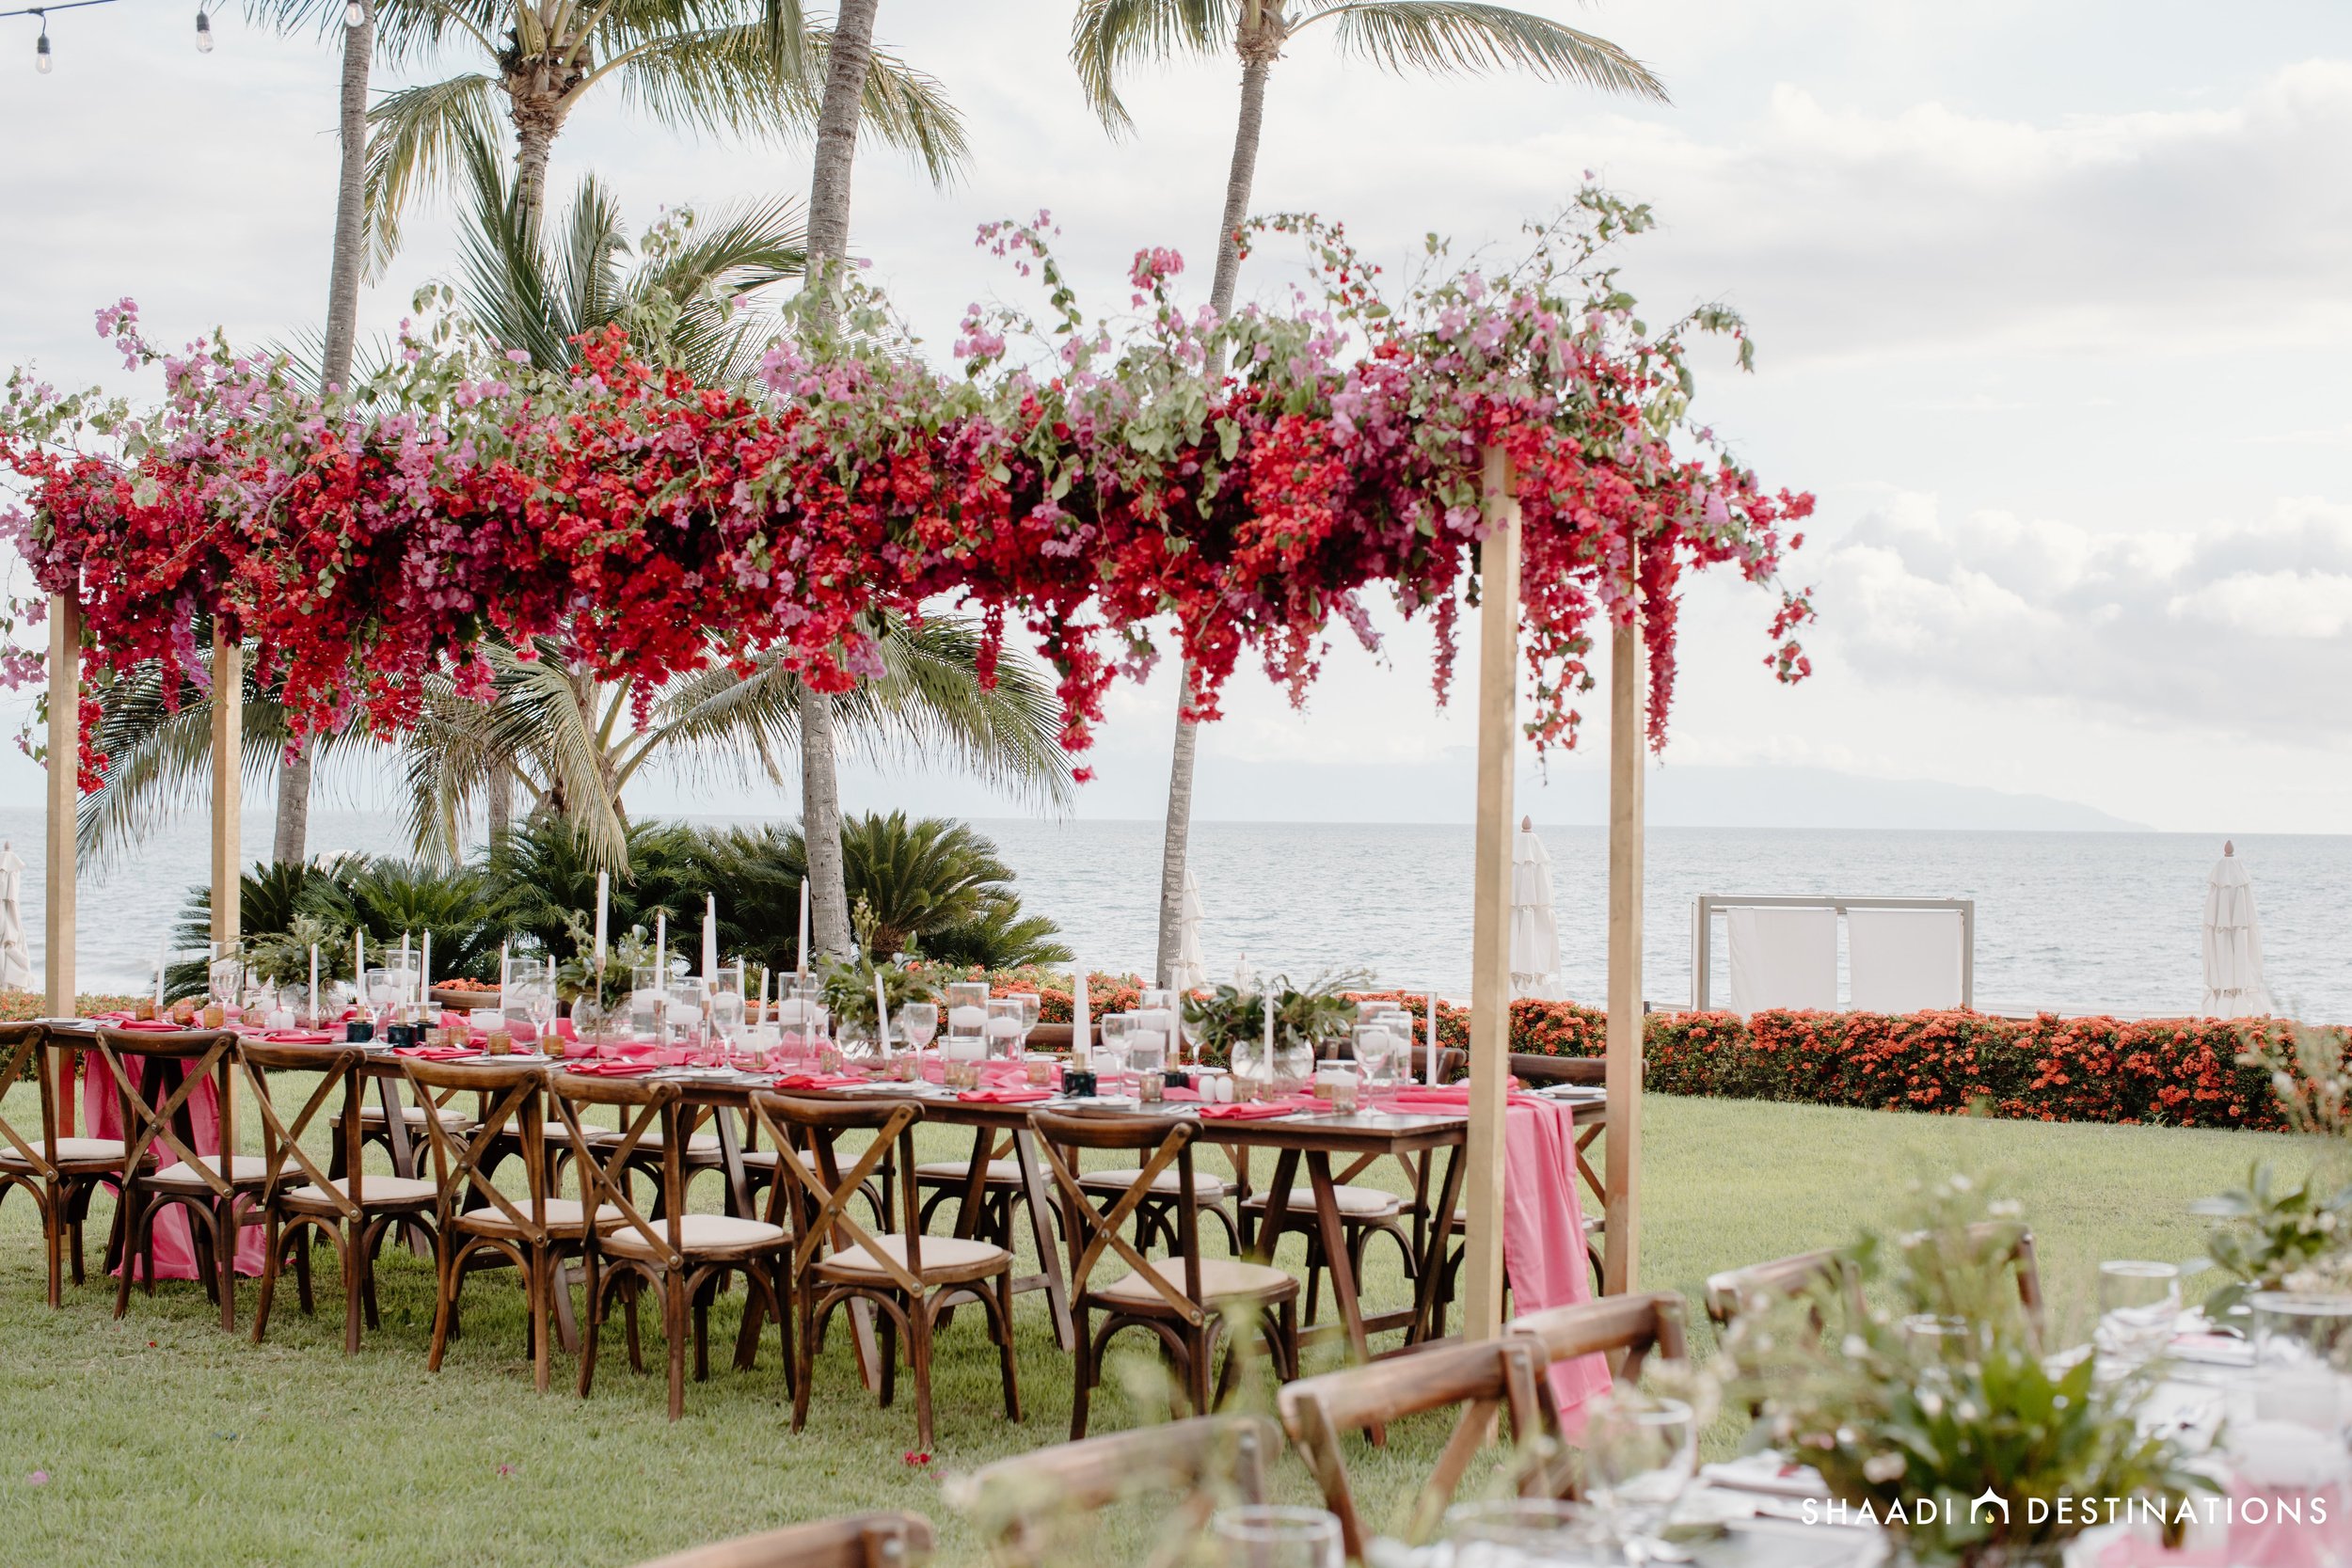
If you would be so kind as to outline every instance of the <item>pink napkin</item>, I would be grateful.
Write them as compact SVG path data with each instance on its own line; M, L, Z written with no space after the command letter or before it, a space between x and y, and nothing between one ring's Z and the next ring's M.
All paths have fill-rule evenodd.
M474 1059L484 1053L476 1050L446 1047L401 1047L391 1053L400 1056L437 1062L443 1062Z
M316 1045L333 1043L333 1037L327 1033L297 1030L278 1030L269 1032L261 1037L266 1042L307 1045Z
M583 1075L610 1077L625 1077L647 1074L657 1070L654 1064L639 1061L608 1060L596 1062L584 1062L567 1066L566 1072Z
M794 1073L781 1076L775 1081L775 1088L787 1090L823 1089L864 1085L869 1081L862 1075L844 1073Z
M1007 1085L982 1087L960 1092L959 1101L979 1103L1009 1104L1030 1103L1054 1098L1054 1091L1046 1088Z
M116 1026L127 1030L151 1032L173 1032L185 1027L168 1020L143 1020L133 1018L124 1020Z
M1314 1109L1320 1102L1310 1099L1280 1101L1244 1101L1200 1105L1200 1115L1204 1118L1223 1120L1246 1120L1267 1119L1290 1116Z

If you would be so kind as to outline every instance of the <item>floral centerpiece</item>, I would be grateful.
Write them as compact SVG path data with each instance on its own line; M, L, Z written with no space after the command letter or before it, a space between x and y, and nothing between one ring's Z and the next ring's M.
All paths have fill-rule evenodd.
M871 1042L875 1036L877 978L892 1013L909 1002L937 1001L940 994L934 974L927 969L866 958L829 958L818 960L818 975L823 1000L837 1034L846 1029Z
M2177 1540L2189 1493L2208 1489L2176 1437L2141 1433L2136 1416L2159 1376L2146 1367L2106 1378L2089 1354L2059 1366L2046 1359L2020 1302L2010 1256L2022 1225L2013 1206L1987 1202L1974 1182L1957 1176L1920 1190L1912 1222L1891 1233L1868 1233L1840 1256L1841 1270L1794 1299L1752 1303L1726 1336L1724 1350L1735 1388L1761 1409L1750 1439L1816 1468L1847 1515L1887 1528L1904 1558L1920 1564L2056 1564L2068 1541L2107 1515L2081 1499L2137 1500Z
M1369 976L1359 972L1327 973L1302 986L1280 974L1272 975L1253 990L1228 983L1184 996L1182 1003L1186 1035L1204 1064L1229 1067L1238 1077L1288 1082L1306 1077L1318 1053L1347 1039L1358 1012L1351 991L1368 984ZM1274 995L1273 1039L1275 1061L1265 1061L1267 990Z

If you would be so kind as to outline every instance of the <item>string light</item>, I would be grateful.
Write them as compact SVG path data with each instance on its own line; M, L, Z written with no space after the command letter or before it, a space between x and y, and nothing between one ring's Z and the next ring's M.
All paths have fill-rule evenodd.
M51 74L55 67L51 40L47 32L46 20L51 13L110 3L114 0L61 0L57 3L0 11L0 17L29 16L40 19L40 28L36 46L36 70L42 74ZM199 15L199 49L209 50L209 42L204 40L209 31L208 21Z
M200 5L196 21L196 48L200 53L208 54L213 51L215 42L212 26L206 10Z

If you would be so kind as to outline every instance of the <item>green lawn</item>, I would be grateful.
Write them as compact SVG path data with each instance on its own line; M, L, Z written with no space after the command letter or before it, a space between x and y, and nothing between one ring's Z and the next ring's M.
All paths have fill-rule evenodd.
M385 1325L355 1358L340 1353L340 1295L329 1264L321 1282L332 1308L305 1321L284 1292L265 1348L222 1335L197 1285L167 1284L115 1323L110 1283L85 1286L56 1313L44 1307L31 1207L19 1197L0 1206L0 1560L88 1565L331 1564L336 1565L620 1565L701 1541L864 1508L915 1508L939 1520L945 1561L969 1560L973 1543L938 1497L942 1474L1062 1438L1069 1416L1069 1362L1053 1347L1041 1297L1020 1298L1025 1424L1005 1422L978 1315L960 1314L941 1347L938 1453L929 1470L903 1462L914 1440L911 1402L882 1413L855 1382L843 1335L821 1362L809 1429L792 1434L772 1331L757 1370L689 1386L686 1418L665 1422L660 1370L632 1378L611 1338L594 1398L583 1405L569 1393L570 1362L558 1354L556 1390L537 1396L523 1356L517 1292L495 1273L469 1284L467 1332L438 1377L425 1373L431 1272L403 1252L383 1267ZM1652 1098L1646 1112L1643 1282L1691 1291L1708 1272L1840 1240L1890 1212L1911 1175L1959 1166L1997 1180L2027 1204L2061 1334L2083 1326L2094 1264L2103 1257L2193 1258L2201 1245L2185 1203L2242 1178L2250 1161L2272 1158L2298 1175L2309 1156L2281 1138L2256 1134L1984 1122L1763 1104ZM1392 1429L1391 1449L1357 1461L1359 1494L1384 1503L1408 1495L1444 1432L1425 1421ZM1095 1431L1134 1425L1154 1415L1114 1386L1097 1395ZM1368 1297L1395 1301L1404 1284L1377 1243ZM729 1343L739 1296L721 1303L713 1327ZM1285 1458L1279 1484L1305 1500L1305 1473ZM29 1123L29 1095L21 1087L5 1103L10 1119Z

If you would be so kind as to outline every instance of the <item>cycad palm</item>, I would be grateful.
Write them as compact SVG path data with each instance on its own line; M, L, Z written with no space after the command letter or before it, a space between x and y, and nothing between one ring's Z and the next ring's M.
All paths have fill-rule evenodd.
M1457 74L1511 69L1615 92L1665 101L1666 91L1646 68L1609 40L1507 7L1453 0L1083 0L1074 24L1071 55L1091 105L1115 134L1132 123L1116 89L1120 73L1135 66L1189 55L1215 57L1230 47L1243 63L1241 95L1209 304L1219 319L1232 314L1240 261L1239 230L1249 210L1270 69L1290 40L1315 29L1328 35L1339 51L1386 71ZM1155 974L1165 987L1176 960L1197 741L1196 727L1182 717L1191 692L1191 669L1186 663L1173 752L1163 860ZM1222 377L1221 358L1207 368L1212 383Z

